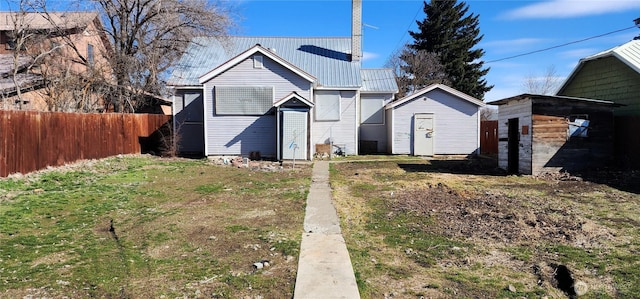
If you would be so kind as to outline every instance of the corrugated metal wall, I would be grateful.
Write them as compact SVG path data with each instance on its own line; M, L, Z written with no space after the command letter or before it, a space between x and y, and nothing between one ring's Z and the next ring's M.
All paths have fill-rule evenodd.
M60 113L25 111L0 111L0 177L4 177L12 173L27 173L50 166L56 166L82 159L97 159L119 154L141 153L141 148L139 137L146 137L152 134L170 120L170 116L143 114L94 114Z

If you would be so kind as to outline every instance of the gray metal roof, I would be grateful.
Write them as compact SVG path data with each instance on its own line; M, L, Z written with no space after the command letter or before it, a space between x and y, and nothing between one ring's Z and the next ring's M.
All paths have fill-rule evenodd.
M557 91L559 93L563 91L578 73L585 64L589 61L612 56L615 57L635 71L640 73L640 40L632 40L624 44L601 52L581 59L578 64Z
M398 87L393 70L389 69L361 69L362 83L362 92L385 92L398 93Z
M221 39L210 37L200 37L193 40L188 47L186 52L176 66L168 82L169 86L199 86L198 78L218 66L258 44L269 49L275 54L317 78L319 86L338 88L358 88L362 85L361 70L360 62L350 62L351 38L268 37L228 37Z
M616 57L640 74L640 40L632 40L624 44L604 51L584 58L580 60L581 64L586 61L592 60L604 57L612 56Z

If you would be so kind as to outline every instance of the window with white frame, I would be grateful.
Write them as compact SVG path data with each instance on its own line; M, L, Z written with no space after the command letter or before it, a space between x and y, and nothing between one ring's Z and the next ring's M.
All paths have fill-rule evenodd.
M315 98L315 119L318 121L336 121L340 120L340 99L341 99L339 91L316 91Z
M383 112L384 101L382 98L373 96L361 96L361 124L384 124L384 110Z

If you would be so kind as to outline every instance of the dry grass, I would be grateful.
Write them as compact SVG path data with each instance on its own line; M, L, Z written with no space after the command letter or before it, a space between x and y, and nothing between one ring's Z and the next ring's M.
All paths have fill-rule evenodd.
M634 298L640 296L640 242L639 217L636 212L640 206L640 195L622 190L634 190L632 185L615 188L592 182L573 180L538 179L525 176L504 176L488 167L467 161L414 161L358 162L332 164L332 183L335 199L363 298L497 298L538 298L546 296L553 298L571 297L576 290L584 298ZM568 268L573 283L567 287L563 275L556 274Z
M205 160L163 159L146 156L135 156L85 162L80 164L33 175L0 180L0 298L40 297L55 298L173 298L177 297L200 298L285 298L293 296L300 237L303 229L304 207L311 174L310 166L263 171L212 165ZM269 260L271 266L257 271L251 265L262 260Z

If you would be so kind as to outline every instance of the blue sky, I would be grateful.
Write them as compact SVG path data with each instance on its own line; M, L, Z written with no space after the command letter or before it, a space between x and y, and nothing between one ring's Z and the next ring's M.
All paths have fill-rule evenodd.
M634 26L633 20L640 17L640 0L548 0L542 1L472 0L466 2L469 6L469 12L480 15L480 29L484 37L479 46L485 50L484 60L491 69L486 78L490 84L495 86L485 97L486 102L524 93L523 82L528 78L545 76L552 67L561 81L568 76L580 58L620 45L640 35L640 28ZM351 32L351 0L292 0L284 1L262 0L235 0L235 10L238 15L238 27L234 34L252 36L349 36ZM424 20L423 2L412 0L363 0L364 46L365 58L363 65L367 68L378 68L383 66L389 56L404 43L411 41L408 30L417 30L416 20ZM491 62L495 60L576 41L619 30L629 28L615 33L547 51L506 60Z

